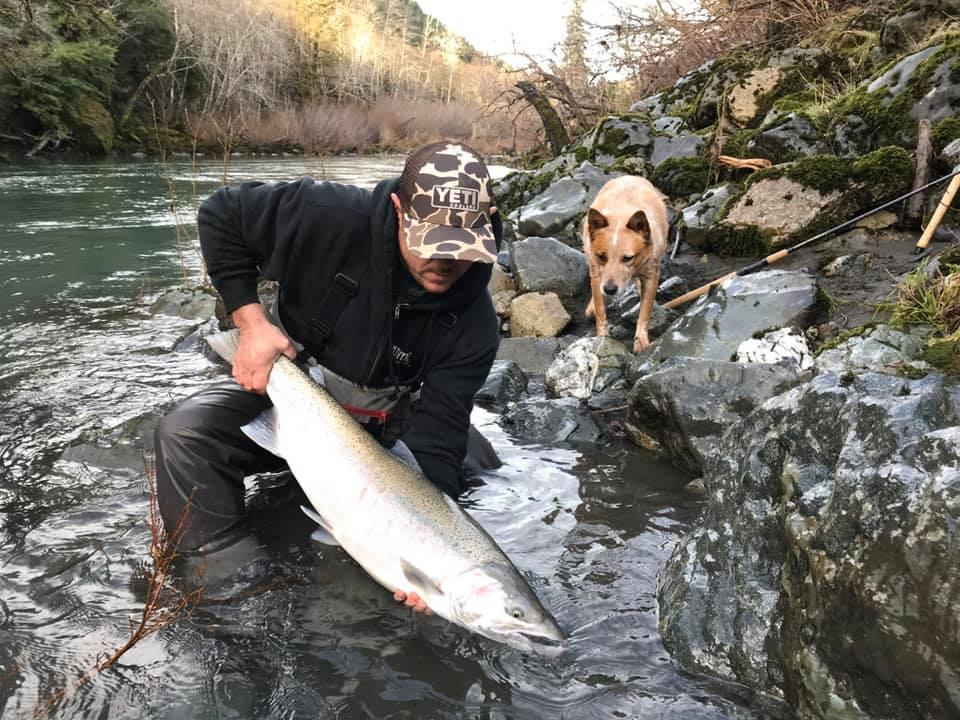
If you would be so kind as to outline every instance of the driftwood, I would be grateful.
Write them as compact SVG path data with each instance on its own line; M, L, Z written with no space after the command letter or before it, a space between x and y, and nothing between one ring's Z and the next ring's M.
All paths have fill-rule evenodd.
M752 171L756 171L770 167L772 164L770 160L763 158L742 159L724 155L717 155L717 161L719 164L739 169L748 169Z
M919 122L916 155L916 171L912 189L916 190L927 183L929 178L931 162L933 155L933 145L931 139L931 121L925 118ZM921 192L912 197L905 208L905 220L917 227L921 224L927 193Z

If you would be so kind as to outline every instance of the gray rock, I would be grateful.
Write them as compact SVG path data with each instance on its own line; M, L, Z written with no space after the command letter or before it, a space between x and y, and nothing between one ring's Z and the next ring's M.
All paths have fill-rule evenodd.
M851 157L865 154L871 149L873 128L864 120L856 115L848 115L843 121L838 124L834 131L833 142L833 150L836 155L844 157Z
M154 314L164 314L191 320L205 320L215 314L216 302L216 297L213 291L202 288L175 288L164 293L153 302L150 307L150 312Z
M790 367L794 367L802 371L812 368L814 364L813 357L805 336L798 330L794 328L782 328L765 334L759 338L752 338L741 343L737 350L735 360L740 363L767 364L779 364Z
M576 339L570 336L561 338L538 338L526 337L502 338L496 357L497 361L511 360L516 363L525 374L532 376L543 376L561 349L572 343Z
M654 141L650 159L651 164L655 167L672 158L685 158L698 157L703 149L704 141L699 135L689 134L682 134L675 136L657 136Z
M518 363L511 360L496 360L493 365L484 384L475 396L475 401L480 404L495 404L499 405L519 399L526 391L528 383L528 379Z
M769 270L761 273L734 278L701 298L647 351L639 357L658 362L670 357L682 356L725 361L732 359L741 342L768 330L802 323L816 302L816 285L814 279L805 272Z
M673 116L663 116L657 118L653 124L654 131L660 134L674 136L678 134L684 126L685 123L681 117Z
M646 120L609 117L599 123L593 136L592 149L593 158L599 165L610 165L620 157L640 155L644 156L648 153L653 140L653 133Z
M960 138L957 138L946 145L940 153L939 158L943 164L956 170L960 170Z
M885 325L880 325L872 328L865 328L862 335L849 338L836 347L821 352L815 359L815 366L821 372L842 375L867 371L897 375L902 375L907 369L926 373L933 368L920 359L924 349L924 342L908 334Z
M531 237L525 240L514 243L511 249L511 266L514 267L519 291L524 292L554 292L561 297L569 297L583 293L587 288L589 280L587 262L583 253L553 238Z
M684 209L682 215L685 228L684 241L693 247L706 250L708 245L707 230L716 223L717 216L724 204L737 189L736 185L729 183L706 190L698 200Z
M644 98L633 103L629 108L629 113L643 113L648 114L654 118L658 118L666 112L664 104L664 93L658 93Z
M577 340L561 351L546 372L545 382L548 392L555 397L572 397L583 400L590 398L593 394L609 391L621 391L625 397L626 391L626 383L624 373L630 354L626 347L616 340L606 337L590 337Z
M916 381L872 373L846 378L829 373L771 399L727 431L705 470L709 501L701 523L686 535L659 576L660 631L671 654L686 668L731 680L782 698L786 688L798 718L870 718L877 720L959 716L960 678L956 649L960 644L956 602L960 588L960 387L937 373Z
M815 155L819 150L820 134L808 118L790 112L775 126L761 132L751 142L749 147L754 153L771 160L775 164L792 161L800 157Z
M905 57L882 75L870 82L866 91L871 94L882 90L886 91L885 97L881 101L883 105L887 105L897 96L906 89L920 64L926 59L940 50L943 45L935 45Z
M926 93L915 103L910 112L910 116L915 122L925 118L935 125L946 118L955 117L956 108L960 103L960 78L956 78L956 55L943 61L933 72L930 81L932 89Z
M696 358L679 357L670 359L637 381L628 395L628 430L640 446L659 448L678 467L696 475L701 473L715 452L725 431L768 399L785 391L810 378L812 373L803 373L796 366L776 365L754 365Z
M563 177L551 185L546 190L520 209L518 227L519 232L526 237L534 236L547 237L555 235L570 223L585 214L590 204L603 185L617 174L609 174L588 162L584 162L570 177Z
M573 398L533 400L523 401L512 407L504 414L501 422L505 429L526 441L545 444L553 444L563 442L597 442L602 434L598 426L579 401Z

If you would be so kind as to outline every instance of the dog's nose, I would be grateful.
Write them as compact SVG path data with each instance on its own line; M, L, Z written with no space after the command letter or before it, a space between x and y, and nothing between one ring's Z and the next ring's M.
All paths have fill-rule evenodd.
M618 289L615 284L604 284L603 289L604 293L608 295L615 295Z

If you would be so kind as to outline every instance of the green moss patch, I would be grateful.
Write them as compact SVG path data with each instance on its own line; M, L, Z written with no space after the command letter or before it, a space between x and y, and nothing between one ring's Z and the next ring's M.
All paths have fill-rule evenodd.
M701 158L670 158L655 168L650 179L662 192L672 196L684 196L701 192L706 188L709 182L710 168Z
M960 138L960 117L955 116L945 119L936 125L931 134L931 139L935 152L939 153L951 142L956 139Z
M954 377L960 377L960 342L950 339L936 339L930 341L923 352L922 359L939 370Z
M724 256L747 257L761 257L769 254L772 246L772 236L755 226L749 225L740 226L723 223L718 223L709 230L707 235L710 246L718 255Z

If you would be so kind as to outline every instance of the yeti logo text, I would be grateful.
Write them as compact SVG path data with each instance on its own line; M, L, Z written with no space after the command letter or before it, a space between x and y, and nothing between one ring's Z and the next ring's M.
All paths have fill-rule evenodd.
M446 208L454 210L465 210L475 212L479 210L479 194L477 190L463 187L435 187L433 191L433 206L440 208Z

